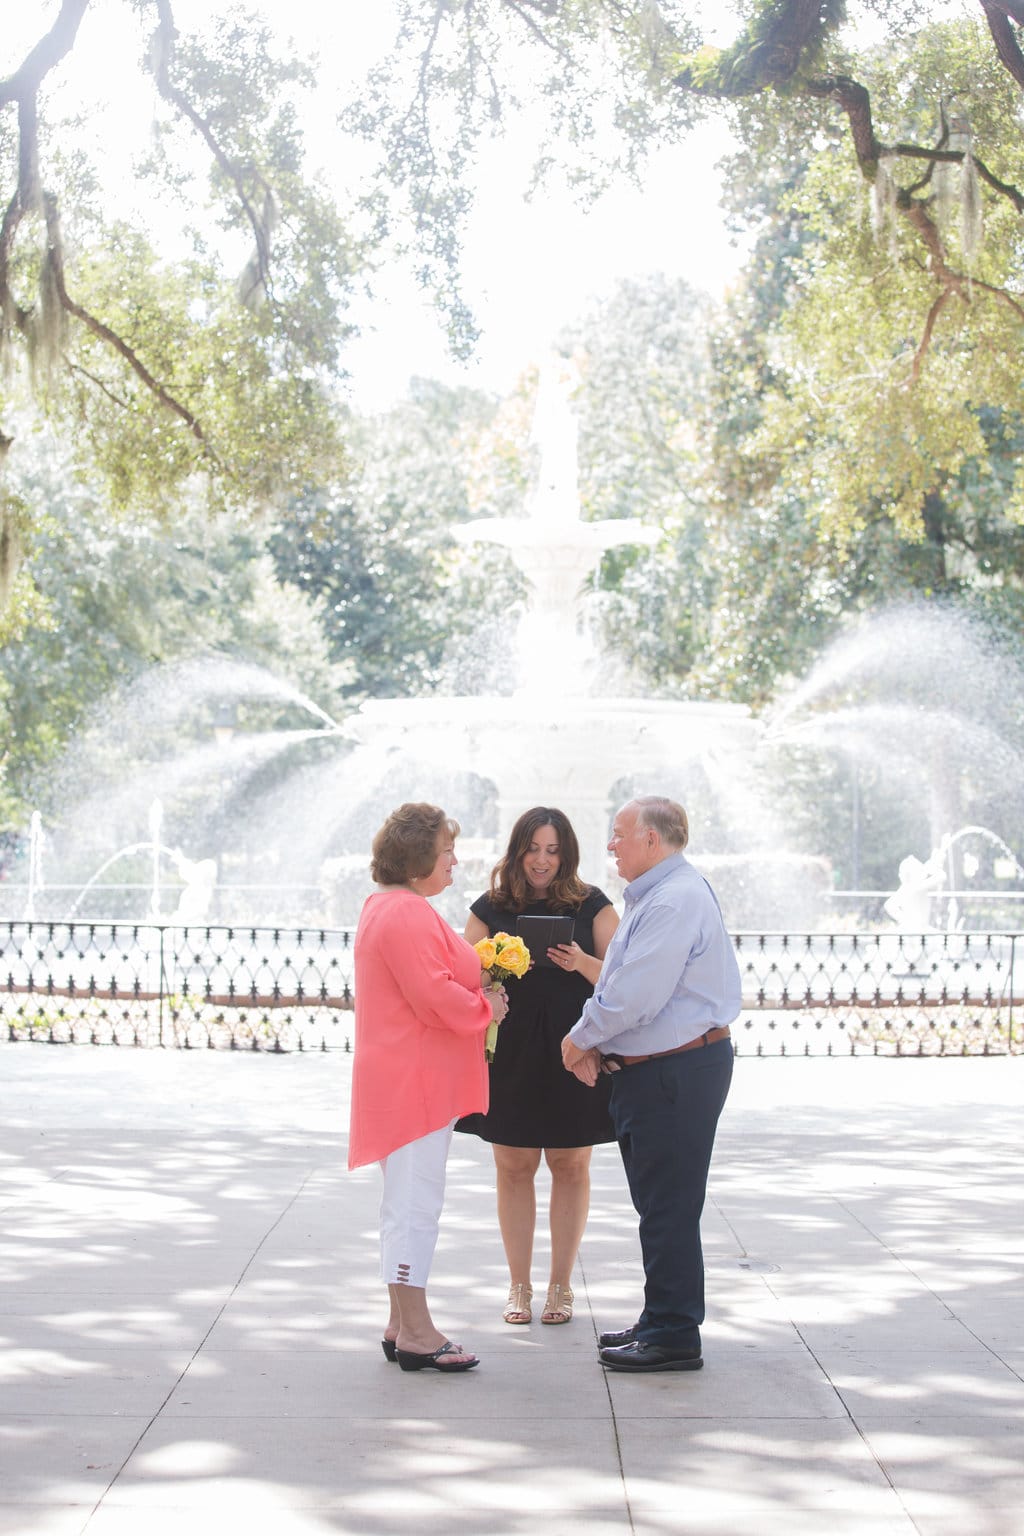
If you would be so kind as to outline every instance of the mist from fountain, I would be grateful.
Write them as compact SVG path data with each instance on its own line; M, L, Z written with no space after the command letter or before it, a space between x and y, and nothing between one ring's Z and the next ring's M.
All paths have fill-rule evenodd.
M30 898L17 916L138 916L143 891L149 891L148 913L152 915L155 858L168 860L179 880L177 916L200 920L212 906L217 878L244 879L264 887L266 917L274 913L273 891L282 883L292 831L284 819L269 830L260 847L249 836L250 819L272 786L297 774L305 750L349 749L336 722L317 702L261 666L216 656L152 669L106 703L99 718L75 740L44 788L50 810L44 830L38 811L33 816ZM131 908L112 913L96 902L108 899L100 877L115 867ZM153 834L153 815L164 816L163 806L174 827L173 843ZM306 880L316 890L315 871L297 870L291 884ZM288 918L305 916L310 906L308 892ZM283 712L307 725L268 723ZM252 730L239 729L239 717L248 711L255 719ZM305 808L294 806L289 820L301 817ZM47 881L40 874L45 844ZM197 729L210 739L195 743Z
M831 645L808 675L766 716L764 743L769 750L794 750L845 764L856 793L859 783L871 783L876 801L883 790L904 814L887 819L888 857L898 870L897 887L883 909L903 931L932 928L936 894L947 899L946 923L956 927L963 895L971 894L973 873L957 866L954 854L972 833L1004 854L984 896L989 911L1012 925L1024 919L1024 908L1013 904L1022 884L1022 868L1011 849L1024 839L1024 673L1018 651L990 625L982 625L949 602L902 603L871 616Z
M106 858L85 883L63 916L66 921L73 921L81 906L107 873L122 861L146 853L150 862L151 878L149 907L146 915L149 920L159 923L169 917L171 922L186 924L201 922L207 917L217 878L217 862L213 859L190 860L179 850L161 842L164 811L160 800L154 798L148 810L149 838L117 849ZM170 864L178 877L179 886L172 889L178 899L172 913L164 913L162 899L170 884L163 877L163 861ZM34 919L32 900L23 915L26 922Z

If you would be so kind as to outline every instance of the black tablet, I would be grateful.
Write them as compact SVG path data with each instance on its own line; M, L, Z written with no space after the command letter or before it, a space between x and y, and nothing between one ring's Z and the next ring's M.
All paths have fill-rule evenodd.
M517 918L516 931L528 949L534 964L538 966L553 967L555 963L548 958L547 950L551 947L572 942L574 930L574 919L571 915L556 915L522 916Z

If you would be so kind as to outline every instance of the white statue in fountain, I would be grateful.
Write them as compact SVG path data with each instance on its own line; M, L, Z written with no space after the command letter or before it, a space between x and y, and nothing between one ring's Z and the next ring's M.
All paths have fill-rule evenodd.
M218 872L217 860L210 858L193 860L186 857L178 850L170 850L170 857L176 871L183 883L175 910L170 920L174 924L186 925L201 923L207 919L215 890Z
M935 930L931 920L932 897L943 887L945 850L941 847L933 851L927 861L923 861L910 854L900 862L898 869L899 887L884 903L884 911L896 924L900 932L922 934Z
M971 824L945 834L924 863L912 855L903 859L898 867L899 888L884 904L884 910L896 923L901 932L955 931L962 927L952 855L953 848L964 839L975 838L988 843L998 854L996 876L1009 879L1024 879L1024 869L1004 839L983 825ZM947 897L946 917L941 929L936 929L931 922L932 899L940 893ZM962 873L969 878L978 872L979 859L971 853L962 855Z

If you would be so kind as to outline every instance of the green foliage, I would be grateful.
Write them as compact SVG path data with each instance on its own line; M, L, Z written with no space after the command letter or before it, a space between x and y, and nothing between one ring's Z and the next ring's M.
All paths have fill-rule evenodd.
M1024 614L1024 534L1012 507L1022 440L1020 411L977 399L1014 400L1004 339L991 338L991 356L963 343L958 353L939 330L915 390L905 380L915 342L899 329L914 303L926 304L929 276L911 261L901 265L843 205L843 195L864 197L856 173L837 162L834 146L814 159L809 174L790 140L766 162L761 140L733 163L732 195L740 202L763 167L755 202L763 233L714 340L713 466L716 512L710 550L721 585L711 621L712 640L693 678L714 691L763 704L790 678L802 675L830 638L859 613L913 596L946 599L993 624L1018 627ZM834 234L838 217L846 218L846 243Z
M0 184L8 209L0 284L3 312L0 341L7 369L0 391L0 425L29 391L38 413L104 484L113 511L142 510L173 518L182 502L216 513L226 508L249 513L283 502L307 484L342 471L345 456L335 397L346 330L344 314L351 282L363 259L331 199L308 175L296 104L313 83L309 70L295 59L275 60L266 26L241 12L232 13L200 41L172 34L171 8L146 6L139 13L159 23L148 56L158 113L155 142L141 135L132 205L109 184L112 168L90 162L77 144L74 123L48 115L17 73L0 82ZM70 51L75 40L62 11L53 32ZM39 177L26 183L26 166L37 166ZM126 7L122 27L130 35L133 21Z
M704 95L736 98L771 89L790 90L796 80L821 67L824 59L824 44L846 21L846 0L823 0L815 6L793 4L791 0L755 0L742 33L730 47L720 49L705 47L680 57L675 67L675 84Z
M96 493L75 481L54 444L43 442L20 476L24 494L47 507L46 523L35 534L21 578L32 583L31 615L0 652L0 737L6 745L7 818L23 826L32 803L33 785L110 695L153 665L218 654L235 656L271 667L277 675L329 699L341 681L325 650L316 605L276 578L258 530L194 513L183 513L172 531L144 517L111 525Z
M707 333L711 310L710 301L681 280L653 274L648 277L622 280L610 295L565 329L561 345L579 357L583 380L578 399L580 477L584 514L589 518L641 517L660 523L686 497L694 498L699 478L698 427L702 419L708 381Z
M482 681L477 660L491 655L487 626L518 600L519 579L507 566L496 568L482 552L457 547L450 534L451 525L471 520L474 495L485 498L492 515L503 510L516 486L506 460L485 458L486 472L480 477L480 442L496 443L493 403L470 391L421 382L409 399L382 416L356 425L352 450L359 460L359 472L345 489L306 494L281 518L270 543L278 574L318 600L331 656L351 669L345 692L349 697L417 695L452 686L472 692Z
M921 536L926 502L971 465L974 478L997 477L979 415L984 406L1012 415L1021 411L1018 357L1024 334L1024 305L1016 297L1021 278L1017 213L1005 197L985 195L985 236L976 254L966 248L962 217L963 165L942 163L928 171L929 191L919 221L899 217L923 174L918 161L884 160L880 178L895 178L877 202L873 227L857 165L830 148L813 154L781 193L780 205L801 228L800 246L790 262L790 290L767 339L774 380L764 397L761 424L748 445L756 456L778 460L781 479L830 533L847 542L882 509L905 537ZM944 104L965 100L970 87L972 140L998 175L1024 183L1024 157L1006 142L985 143L1016 109L1006 75L992 67L977 26L930 31L927 43L898 61L880 60L870 77L876 120L887 136L941 132ZM1013 521L1024 511L1019 487L1011 487L1006 514ZM931 257L922 260L922 227Z
M1024 54L999 33L1001 8L980 6L953 23L922 25L920 9L902 0L875 0L865 7L885 41L872 51L859 48L843 0L744 0L728 8L737 23L734 42L720 50L703 46L690 6L592 1L563 6L425 6L406 0L397 57L375 78L355 122L384 145L376 192L391 209L388 184L426 217L432 273L457 261L459 224L467 208L464 175L480 137L509 121L519 101L508 85L510 69L530 59L530 90L521 100L548 97L558 110L540 161L584 185L588 157L610 174L637 166L650 145L674 139L701 113L725 105L746 149L727 190L738 226L756 227L766 211L760 182L777 201L786 184L791 218L803 225L799 247L790 252L793 284L767 341L776 386L760 402L757 457L776 460L794 502L804 502L837 541L848 540L881 508L907 537L919 531L928 497L988 454L977 416L986 406L1012 417L1021 409L1018 372L1024 304L1019 231L1024 205L1019 96ZM1010 515L1024 511L1024 473L1012 483Z
M111 324L196 423L193 430L120 357L112 357L104 341L89 333L79 336L64 389L49 402L51 420L69 435L77 423L76 443L105 481L114 510L137 505L171 516L184 495L216 511L229 507L245 511L274 504L287 491L343 462L338 413L314 373L275 362L276 338L253 336L268 323L237 304L233 289L196 261L169 273L136 235L118 228L103 253L90 255L77 274Z

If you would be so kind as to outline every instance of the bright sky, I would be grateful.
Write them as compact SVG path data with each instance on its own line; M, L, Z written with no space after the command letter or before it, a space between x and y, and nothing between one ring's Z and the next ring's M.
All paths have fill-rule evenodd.
M642 191L623 186L584 211L558 185L525 199L529 167L514 133L484 147L475 209L469 222L463 252L464 293L482 330L477 359L469 367L452 363L432 309L405 274L397 272L382 286L365 335L353 352L352 365L361 394L387 395L392 369L404 380L411 373L431 374L506 390L529 363L541 358L564 325L583 310L591 298L609 295L618 279L658 271L680 276L718 296L735 276L742 260L725 230L718 205L719 183L714 164L729 147L721 130L707 128L682 146L653 158ZM382 26L374 41L387 49L391 33Z
M523 369L542 355L563 325L578 314L590 298L609 294L618 278L657 271L680 276L717 296L735 275L741 259L724 230L717 205L718 181L713 165L728 146L720 131L707 129L686 144L653 158L642 192L624 187L608 194L586 212L557 187L525 200L528 165L513 134L485 149L476 206L468 227L464 250L464 292L483 331L476 360L467 367L451 362L437 318L409 274L396 268L380 276L375 301L357 314L365 333L348 354L358 405L372 409L402 394L411 375L434 375L500 389L509 388ZM324 86L310 125L327 147L334 137L333 120L351 81L386 52L393 36L388 0L248 0L265 12L284 36L294 37L301 51L321 54ZM71 70L83 94L99 81L119 81L111 61L125 28L128 0L95 0L83 22ZM40 34L40 19L55 16L58 0L39 0L5 21L6 42L0 46L0 72L4 73ZM182 31L200 27L222 8L205 0L175 0L175 14ZM118 108L125 113L124 147L141 147L140 121L119 82ZM122 138L113 115L103 130L112 140Z
M503 388L547 349L561 328L585 308L589 299L609 294L618 278L658 271L678 275L718 296L737 271L740 259L723 229L709 158L722 146L713 142L662 156L651 166L644 192L628 189L610 193L586 212L555 192L526 202L514 189L512 177L490 176L480 191L465 243L463 266L466 296L482 329L478 362L467 370L448 362L434 313L403 273L394 273L369 315L376 332L367 334L357 348L353 366L367 383L390 365Z

